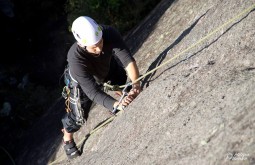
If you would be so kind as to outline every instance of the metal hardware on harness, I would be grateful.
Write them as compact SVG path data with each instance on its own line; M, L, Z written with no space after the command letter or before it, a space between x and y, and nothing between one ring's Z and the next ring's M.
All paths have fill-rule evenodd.
M111 81L107 81L109 82L103 84L104 88L104 91L107 92L110 90L112 91L116 91L120 90L120 89L119 85L110 85L111 83Z
M79 125L83 125L85 122L84 115L84 111L82 107L81 108L80 95L80 90L78 82L71 76L70 69L66 68L64 74L65 74L64 79L66 86L64 86L62 93L62 95L66 101L66 109L67 113L71 113L69 112L74 111L76 115L75 114L76 120L76 124ZM72 95L71 93L72 90Z
M120 98L118 103L116 107L110 112L113 114L115 114L120 104L124 98L124 97L128 95L127 90L128 87L132 85L132 83L128 83L122 91L123 94L122 94L121 98ZM124 106L121 108L123 109L126 107Z
M65 85L62 92L62 96L65 100L66 99L69 97L70 93L70 89L66 86Z
M84 116L84 111L81 106L80 99L80 92L79 88L75 86L74 89L74 98L70 97L70 102L74 105L74 109L76 112L75 111L76 115L76 124L79 125L83 125L85 122L85 120L83 116Z

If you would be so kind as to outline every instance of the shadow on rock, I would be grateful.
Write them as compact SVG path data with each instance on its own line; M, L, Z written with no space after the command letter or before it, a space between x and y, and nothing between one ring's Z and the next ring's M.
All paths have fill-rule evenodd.
M209 47L217 41L231 29L236 25L245 19L248 15L254 11L255 11L255 9L252 10L238 21L236 22L223 32L223 33L210 43L198 51L189 56L175 64L169 67L163 71L156 77L152 79L153 76L155 75L156 71L148 75L143 79L142 84L142 88L144 88L144 86L148 87L150 82L154 81L156 79L162 75L165 72L183 62L187 60L201 52L205 49ZM167 52L180 42L185 36L189 34L189 33L194 27L197 23L209 10L199 18L187 29L178 37L176 41L163 51L152 64L151 64L146 72L148 72L154 69L160 65L165 58L167 54ZM208 64L210 65L210 61Z

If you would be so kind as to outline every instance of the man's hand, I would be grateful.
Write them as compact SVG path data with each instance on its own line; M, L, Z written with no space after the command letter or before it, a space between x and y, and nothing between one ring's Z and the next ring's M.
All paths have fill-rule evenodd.
M140 93L141 91L141 87L139 83L134 84L132 85L132 89L130 91L127 96L124 97L124 98L118 107L119 110L123 110L123 107L125 107L129 105ZM118 102L115 102L114 105L115 108L118 104Z
M137 84L133 84L132 87L132 88L128 94L128 96L133 96L135 98L140 94L141 90L141 88L140 83L135 83Z
M139 83L135 83L137 84L133 84L132 88L126 97L123 99L122 104L125 106L129 105L140 93L141 92L141 88Z

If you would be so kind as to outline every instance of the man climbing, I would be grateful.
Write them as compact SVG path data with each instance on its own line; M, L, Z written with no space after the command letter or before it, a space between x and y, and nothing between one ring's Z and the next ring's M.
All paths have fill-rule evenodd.
M141 91L140 82L136 82L139 76L139 71L135 61L120 34L116 29L110 26L97 24L92 18L85 16L80 16L72 23L72 32L77 42L72 45L68 52L67 59L68 64L65 70L65 82L68 88L70 96L67 112L62 119L64 137L63 135L64 148L68 158L73 158L79 156L80 154L72 135L81 128L80 127L84 124L84 119L88 114L93 101L94 102L103 106L111 111L116 107L120 110L131 103ZM127 74L132 83L132 88L120 103L102 90L102 84L109 81L113 84L126 84L127 78ZM122 92L118 91L118 92L121 96Z

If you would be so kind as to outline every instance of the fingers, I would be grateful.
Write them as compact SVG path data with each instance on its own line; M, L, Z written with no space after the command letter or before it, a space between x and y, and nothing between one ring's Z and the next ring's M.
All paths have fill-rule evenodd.
M133 95L129 95L125 97L122 102L122 105L126 106L130 104L134 99L136 97L131 96Z
M115 95L121 97L122 95L122 91L115 91Z
M128 92L128 96L132 96L134 98L138 96L140 92L138 91L140 90L135 89L131 89L129 93Z
M121 103L123 106L127 106L138 96L141 91L141 90L140 86L133 86L133 87L129 92L127 96L125 97L124 98Z

